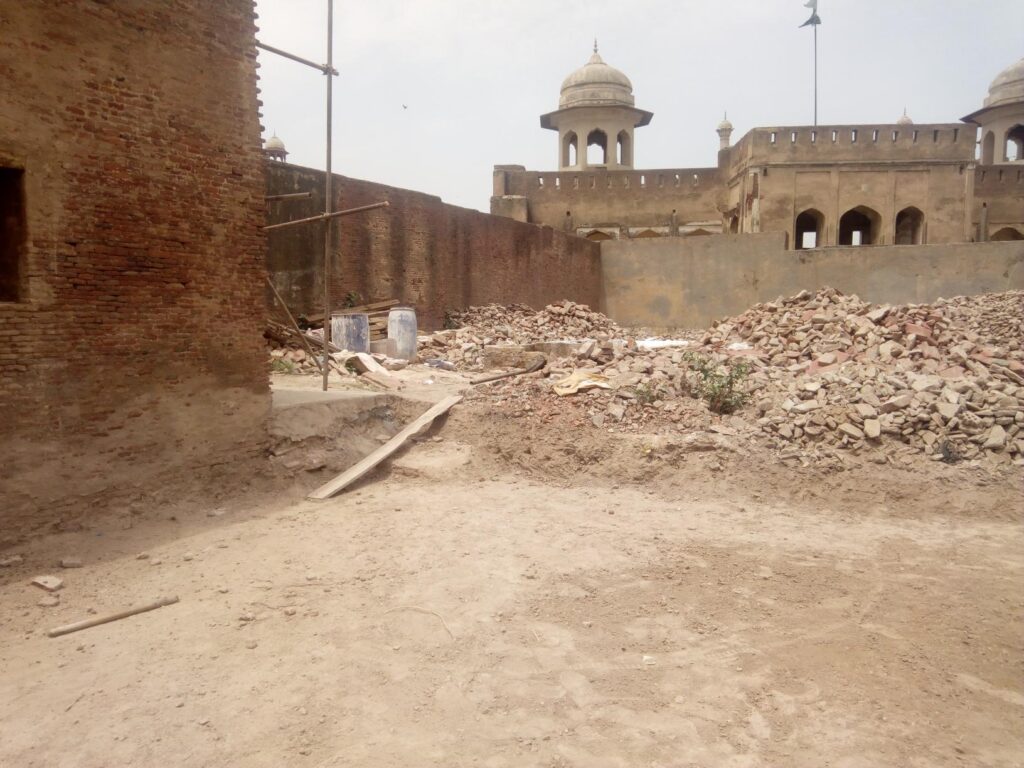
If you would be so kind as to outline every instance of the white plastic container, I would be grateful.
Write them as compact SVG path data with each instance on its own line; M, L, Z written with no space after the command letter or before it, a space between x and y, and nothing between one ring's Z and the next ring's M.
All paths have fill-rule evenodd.
M333 313L331 319L331 342L341 349L353 352L370 352L370 344L369 319L367 313Z
M417 350L417 336L418 330L415 310L409 307L395 307L390 310L388 317L387 333L388 333L387 353L389 357L402 360L411 361L415 359Z

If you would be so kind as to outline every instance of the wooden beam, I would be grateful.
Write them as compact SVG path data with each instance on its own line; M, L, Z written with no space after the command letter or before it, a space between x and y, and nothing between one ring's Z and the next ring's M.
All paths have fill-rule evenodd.
M283 298L268 275L266 278L267 283L291 323L295 333L299 336L309 356L313 359L317 366L318 370L323 371L323 365L314 352L308 340L299 327Z
M462 395L453 395L436 404L398 433L393 438L361 461L315 490L306 497L312 500L324 500L331 497L362 477L401 448L406 442L440 415L446 413L456 404L462 400Z
M162 598L150 603L128 609L104 616L92 618L61 626L51 630L46 634L50 637L56 637L125 618L177 603L180 599L176 596Z

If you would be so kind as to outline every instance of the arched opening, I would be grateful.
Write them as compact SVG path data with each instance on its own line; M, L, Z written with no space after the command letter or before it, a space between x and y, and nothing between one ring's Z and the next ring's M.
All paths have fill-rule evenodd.
M628 131L623 130L618 134L617 141L617 151L618 163L623 166L629 167L633 167L632 144L632 137Z
M1018 124L1011 128L1006 134L1005 151L1005 159L1009 162L1024 161L1024 125Z
M800 213L795 219L795 234L794 241L795 249L810 249L817 248L822 246L824 215L816 209L809 209Z
M713 233L705 229L701 228L697 228L686 233L686 237L692 237L709 236Z
M650 229L646 229L632 236L635 238L656 238L662 236Z
M573 167L577 165L578 138L575 132L570 131L563 135L561 165L563 167Z
M584 237L589 240L599 242L614 239L611 234L598 230L593 230Z
M844 213L839 222L839 245L848 245L859 246L876 244L878 240L880 217L878 213L866 206L858 206Z
M912 245L924 243L924 214L915 207L911 206L900 211L896 216L895 225L894 245Z
M739 232L739 216L731 216L729 222L729 232L734 234Z
M1004 227L993 234L989 239L992 241L1015 241L1024 240L1024 234L1012 227Z
M984 165L990 165L994 163L995 134L991 131L987 131L982 141L981 162Z
M595 129L588 134L587 141L587 165L606 165L608 160L607 149L607 136L603 130Z

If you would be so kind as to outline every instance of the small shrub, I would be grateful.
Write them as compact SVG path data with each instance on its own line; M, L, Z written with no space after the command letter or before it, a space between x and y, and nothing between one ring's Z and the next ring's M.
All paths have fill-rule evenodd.
M358 306L361 304L361 295L357 292L353 291L349 291L345 296L343 300L343 308L350 308Z
M659 386L646 383L639 383L634 389L634 393L638 404L643 405L651 404L660 399L662 394Z
M686 358L694 373L690 376L690 388L693 395L705 401L711 411L722 414L731 413L743 406L748 401L748 395L742 388L750 371L750 365L744 361L728 361L721 364L701 355L690 353Z
M292 361L282 358L276 358L272 361L271 368L272 372L276 373L293 374L295 373L295 366Z
M447 310L444 315L443 325L443 329L448 330L452 330L460 328L462 326L455 316L456 312L451 310Z

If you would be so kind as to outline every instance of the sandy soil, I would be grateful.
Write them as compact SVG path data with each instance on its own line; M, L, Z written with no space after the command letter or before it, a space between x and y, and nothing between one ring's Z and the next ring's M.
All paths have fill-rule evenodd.
M163 508L125 528L115 517L84 531L54 535L17 548L26 562L0 571L0 766L527 766L596 768L626 766L1018 766L1024 764L1024 555L1019 488L964 468L859 466L836 474L784 467L725 444L707 450L490 416L484 404L469 402L420 444L340 498L317 504L287 494L238 496L226 503ZM54 640L44 635L53 626L165 595L177 594L180 604ZM65 578L58 607L37 606L44 593L27 582L40 572ZM73 555L85 560L82 569L56 569L56 560Z

